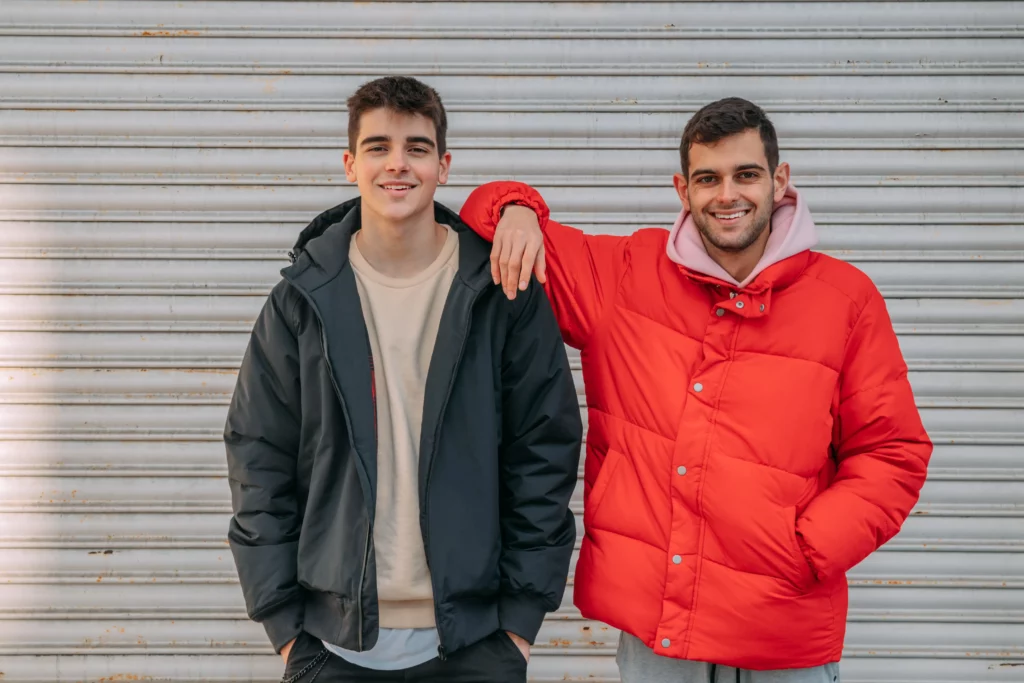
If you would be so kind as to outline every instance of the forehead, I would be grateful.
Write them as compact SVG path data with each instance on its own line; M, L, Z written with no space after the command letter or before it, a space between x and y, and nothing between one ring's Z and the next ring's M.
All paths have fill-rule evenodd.
M396 139L403 139L407 137L426 137L436 142L436 131L432 120L424 115L399 112L383 108L378 108L363 113L359 122L359 140L369 137L386 136Z
M713 143L706 144L693 142L689 151L689 165L691 172L696 169L726 169L741 165L756 163L767 167L766 152L758 130L754 129L748 129L740 133L726 137Z

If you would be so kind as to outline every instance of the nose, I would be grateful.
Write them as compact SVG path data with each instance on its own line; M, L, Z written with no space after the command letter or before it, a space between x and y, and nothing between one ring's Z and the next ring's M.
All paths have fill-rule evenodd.
M716 197L716 203L723 205L732 204L740 198L739 189L738 185L730 178L726 178L720 183L718 193Z
M390 173L399 174L409 169L408 159L405 150L397 146L389 152L386 161L386 170Z

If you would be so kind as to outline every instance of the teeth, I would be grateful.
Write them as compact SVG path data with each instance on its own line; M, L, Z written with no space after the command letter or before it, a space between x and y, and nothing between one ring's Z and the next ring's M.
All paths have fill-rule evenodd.
M397 190L410 189L413 187L409 185L385 185L384 188L391 190Z
M729 214L713 214L718 218L724 220L729 220L740 217L746 214L748 211L741 211L741 212Z

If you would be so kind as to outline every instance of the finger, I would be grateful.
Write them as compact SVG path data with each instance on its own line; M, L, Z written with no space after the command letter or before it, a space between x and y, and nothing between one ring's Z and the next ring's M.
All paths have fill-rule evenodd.
M501 284L505 294L509 296L508 289L506 285L508 273L508 262L512 247L511 240L507 239L503 241L501 253L499 257L499 274L500 280L499 284Z
M490 257L491 272L493 283L496 285L500 284L500 276L501 278L499 263L500 256L503 240L502 240L496 236L491 250Z
M520 290L524 291L527 289L531 275L534 269L534 264L539 250L538 245L528 244L524 253L520 272L518 285Z
M513 242L508 261L508 270L506 275L505 284L506 291L510 293L509 298L514 299L517 292L523 260L523 256L526 246L526 236L522 234L517 234Z
M546 284L546 263L545 250L542 244L539 250L534 270L538 280L542 284Z

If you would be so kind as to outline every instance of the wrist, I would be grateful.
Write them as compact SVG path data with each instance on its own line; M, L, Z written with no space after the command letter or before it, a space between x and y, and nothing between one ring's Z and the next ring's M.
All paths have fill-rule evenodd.
M512 208L513 212L521 210L526 211L530 213L535 214L534 210L530 207L520 202L511 202L501 206L499 210L499 218L504 216L506 210L516 206L520 208Z

